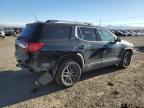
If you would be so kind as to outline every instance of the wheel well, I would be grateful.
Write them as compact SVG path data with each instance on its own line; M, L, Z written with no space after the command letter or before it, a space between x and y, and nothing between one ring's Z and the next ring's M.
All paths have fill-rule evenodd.
M79 56L75 54L72 55L67 55L62 57L59 63L59 64L63 62L65 60L71 59L78 63L80 66L81 67L83 67L84 63L85 62L81 59L84 59Z
M59 59L57 64L52 68L51 72L54 78L55 76L55 75L60 64L65 60L71 59L75 61L80 65L81 69L83 69L84 64L84 60L82 55L80 54L71 54L69 55L65 55Z
M126 49L124 53L127 51L128 51L132 54L130 55L133 55L133 53L132 49Z

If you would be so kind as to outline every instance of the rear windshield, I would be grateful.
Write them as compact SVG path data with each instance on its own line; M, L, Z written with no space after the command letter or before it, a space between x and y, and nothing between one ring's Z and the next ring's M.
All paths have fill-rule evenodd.
M47 25L43 27L43 30L41 36L42 39L46 39L50 40L57 39L68 39L70 35L71 27L64 25Z
M31 41L37 41L41 38L40 37L43 26L42 24L29 24L25 26L27 27L23 29L21 33L20 37L23 38L27 39Z
M25 29L23 29L21 34L20 37L23 38L27 39L31 41L37 41L41 39L53 40L54 39L68 39L70 35L71 29L71 27L63 25L52 25L36 24L31 24L27 25Z

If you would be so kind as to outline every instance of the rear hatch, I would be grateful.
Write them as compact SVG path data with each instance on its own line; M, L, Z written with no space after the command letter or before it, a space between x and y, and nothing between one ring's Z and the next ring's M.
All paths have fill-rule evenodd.
M18 61L20 62L24 62L28 60L31 52L36 51L34 50L38 50L38 48L39 48L44 44L40 43L39 44L39 40L43 25L42 23L33 23L31 24L27 24L25 29L23 29L22 33L20 35L16 40L16 45L15 43L16 50L15 54ZM36 45L35 46L35 47L32 46Z
M64 50L66 49L66 45L62 43L66 40L70 38L71 31L71 27L63 24L53 24L37 23L33 23L31 24L27 24L25 29L22 31L21 35L17 38L16 43L16 54L17 60L24 62L30 59L31 54L36 52L40 50L44 47L43 51L44 50L55 50L54 48L56 48L56 50Z

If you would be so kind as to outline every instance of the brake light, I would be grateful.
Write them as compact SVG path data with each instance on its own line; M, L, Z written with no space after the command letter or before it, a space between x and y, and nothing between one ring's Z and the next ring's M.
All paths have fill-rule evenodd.
M40 50L41 48L45 46L45 44L40 42L30 42L26 40L22 42L23 47L25 48L26 52L36 52Z
M38 42L36 43L29 43L28 51L31 52L35 52L39 51L42 47L44 47L45 44L43 43Z

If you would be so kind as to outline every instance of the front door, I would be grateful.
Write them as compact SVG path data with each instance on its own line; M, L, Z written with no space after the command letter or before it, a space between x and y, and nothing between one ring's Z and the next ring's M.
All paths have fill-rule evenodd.
M115 35L114 35L109 31L105 29L100 28L98 29L101 40L101 42L103 45L104 50L102 56L103 62L103 66L111 65L116 64L119 60L119 56L118 58L120 51L120 46L119 42L115 42L115 37L116 39Z

